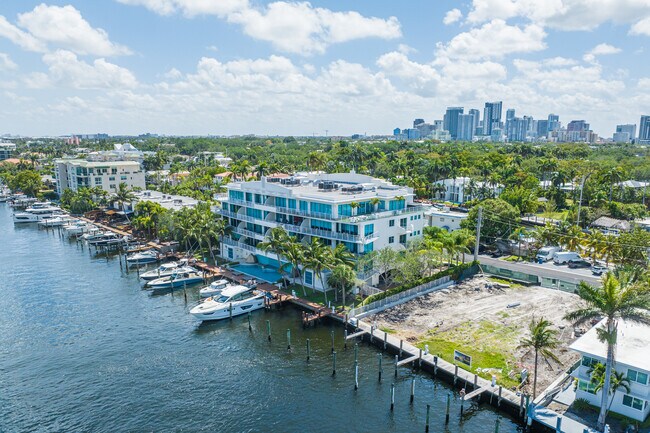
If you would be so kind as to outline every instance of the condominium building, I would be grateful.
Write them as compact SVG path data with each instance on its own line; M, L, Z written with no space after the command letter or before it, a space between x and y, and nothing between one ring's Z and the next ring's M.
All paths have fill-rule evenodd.
M463 203L478 197L484 198L493 197L497 197L503 190L503 185L489 183L489 182L476 181L468 177L457 177L459 178L445 179L434 182L435 185L440 185L445 188L440 188L436 195L436 199L454 203Z
M280 226L303 243L310 243L314 237L331 248L341 244L358 257L364 254L387 247L397 250L403 250L408 241L421 237L425 225L424 208L413 203L414 194L412 188L395 185L383 180L352 172L333 174L310 174L300 177L294 177L271 183L264 177L257 181L231 183L227 185L227 195L221 197L221 207L216 211L226 218L232 228L231 234L225 237L222 243L221 255L230 261L237 261L277 268L277 258L273 253L260 250L257 245L265 240L270 229ZM310 269L304 269L304 284L319 290L323 289L321 282Z
M6 142L0 142L0 161L2 161L11 158L12 155L16 149L16 145L14 143Z
M117 191L121 183L125 183L130 188L136 188L145 189L145 173L138 162L134 161L90 161L75 159L60 159L55 161L55 174L57 181L57 193L62 194L64 190L69 189L76 191L81 187L93 188L94 187L100 187L111 194Z
M610 410L638 421L644 421L650 413L650 360L648 356L648 347L650 343L650 326L619 320L617 330L618 337L617 341L615 370L623 375L629 383L629 391L621 386L611 396ZM581 362L571 375L577 379L576 398L584 399L594 406L601 406L602 390L596 391L596 384L592 383L590 371L598 363L605 364L607 357L607 348L598 335L598 328L604 327L604 321L594 327L573 343L569 348L581 354Z

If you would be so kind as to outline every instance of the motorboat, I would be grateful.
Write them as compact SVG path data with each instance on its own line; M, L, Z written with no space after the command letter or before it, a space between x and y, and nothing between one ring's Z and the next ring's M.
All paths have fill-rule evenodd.
M53 206L41 206L35 207L31 206L24 211L15 213L13 219L15 223L33 223L53 218L53 217L62 215L63 213L61 209L57 207Z
M147 287L154 290L159 289L168 289L187 286L198 283L203 282L203 277L198 271L190 271L183 268L178 270L171 275L153 280L147 283Z
M66 215L59 215L61 216L56 216L38 221L38 225L44 227L60 227L70 222L70 218Z
M199 293L202 298L206 298L213 297L217 296L221 294L223 290L231 284L229 280L224 279L220 279L213 282L209 285L199 290Z
M124 237L116 233L110 232L104 232L104 233L92 239L88 240L88 245L99 246L107 246L125 242Z
M183 260L178 262L171 262L160 265L158 268L140 274L140 278L146 281L149 281L164 277L170 276L181 269L185 269L196 272L196 269L185 265L187 261Z
M160 261L160 255L156 250L151 249L146 251L136 252L131 254L127 256L126 261L129 265L137 264L135 265L155 263Z
M233 285L224 289L220 295L204 302L191 309L190 312L195 318L201 321L207 321L218 320L241 315L253 311L264 308L264 294L261 292L257 292L252 288L240 285Z
M87 233L91 234L101 231L97 227L86 222L77 220L68 224L63 227L64 233L69 236L77 236L82 235Z

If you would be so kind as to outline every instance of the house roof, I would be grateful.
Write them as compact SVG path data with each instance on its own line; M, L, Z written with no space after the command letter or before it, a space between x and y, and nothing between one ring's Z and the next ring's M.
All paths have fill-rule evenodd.
M650 372L650 358L648 355L648 346L650 346L650 327L646 325L631 322L623 320L619 320L616 353L616 361L626 365ZM606 350L606 344L600 341L597 334L597 328L605 326L603 320L568 347L573 350L600 358L605 359L607 355Z
M617 229L626 231L630 230L630 223L627 221L604 216L599 218L592 222L591 227L598 227L612 229Z

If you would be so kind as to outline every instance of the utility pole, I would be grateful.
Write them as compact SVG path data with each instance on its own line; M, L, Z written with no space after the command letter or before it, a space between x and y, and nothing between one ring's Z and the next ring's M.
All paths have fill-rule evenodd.
M583 175L580 190L580 196L578 208L577 220L576 224L579 228L580 220L581 208L583 197L583 195L584 185L587 179L591 174L590 172L589 174L585 175Z
M477 226L476 235L476 240L474 250L474 261L478 261L479 246L480 242L480 237L482 221L482 211L483 211L482 207L479 207L478 210Z

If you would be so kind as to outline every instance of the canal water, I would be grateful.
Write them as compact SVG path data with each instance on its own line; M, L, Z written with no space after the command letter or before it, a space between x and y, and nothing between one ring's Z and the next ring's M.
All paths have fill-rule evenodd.
M0 267L2 278L0 293L0 432L424 432L426 405L431 404L431 432L493 432L500 416L500 433L521 431L509 417L501 416L487 405L467 408L461 420L459 401L452 398L450 423L444 424L446 400L451 389L426 374L417 374L415 404L409 404L410 383L414 373L402 367L394 380L391 355L383 355L384 379L378 383L378 349L364 343L359 346L360 388L354 391L354 348L343 349L343 328L328 324L304 330L300 327L300 312L290 307L282 311L253 312L253 332L249 332L246 317L199 326L187 312L198 302L197 289L188 289L187 304L181 292L155 296L141 289L135 272L122 273L117 258L98 257L76 243L61 239L56 231L39 229L36 225L14 226L9 205L0 204ZM333 378L330 331L336 332L337 374ZM390 383L396 383L394 412L390 412ZM306 338L311 339L312 361L306 363ZM286 330L290 328L293 350L287 351ZM266 320L271 321L272 341L266 339Z

